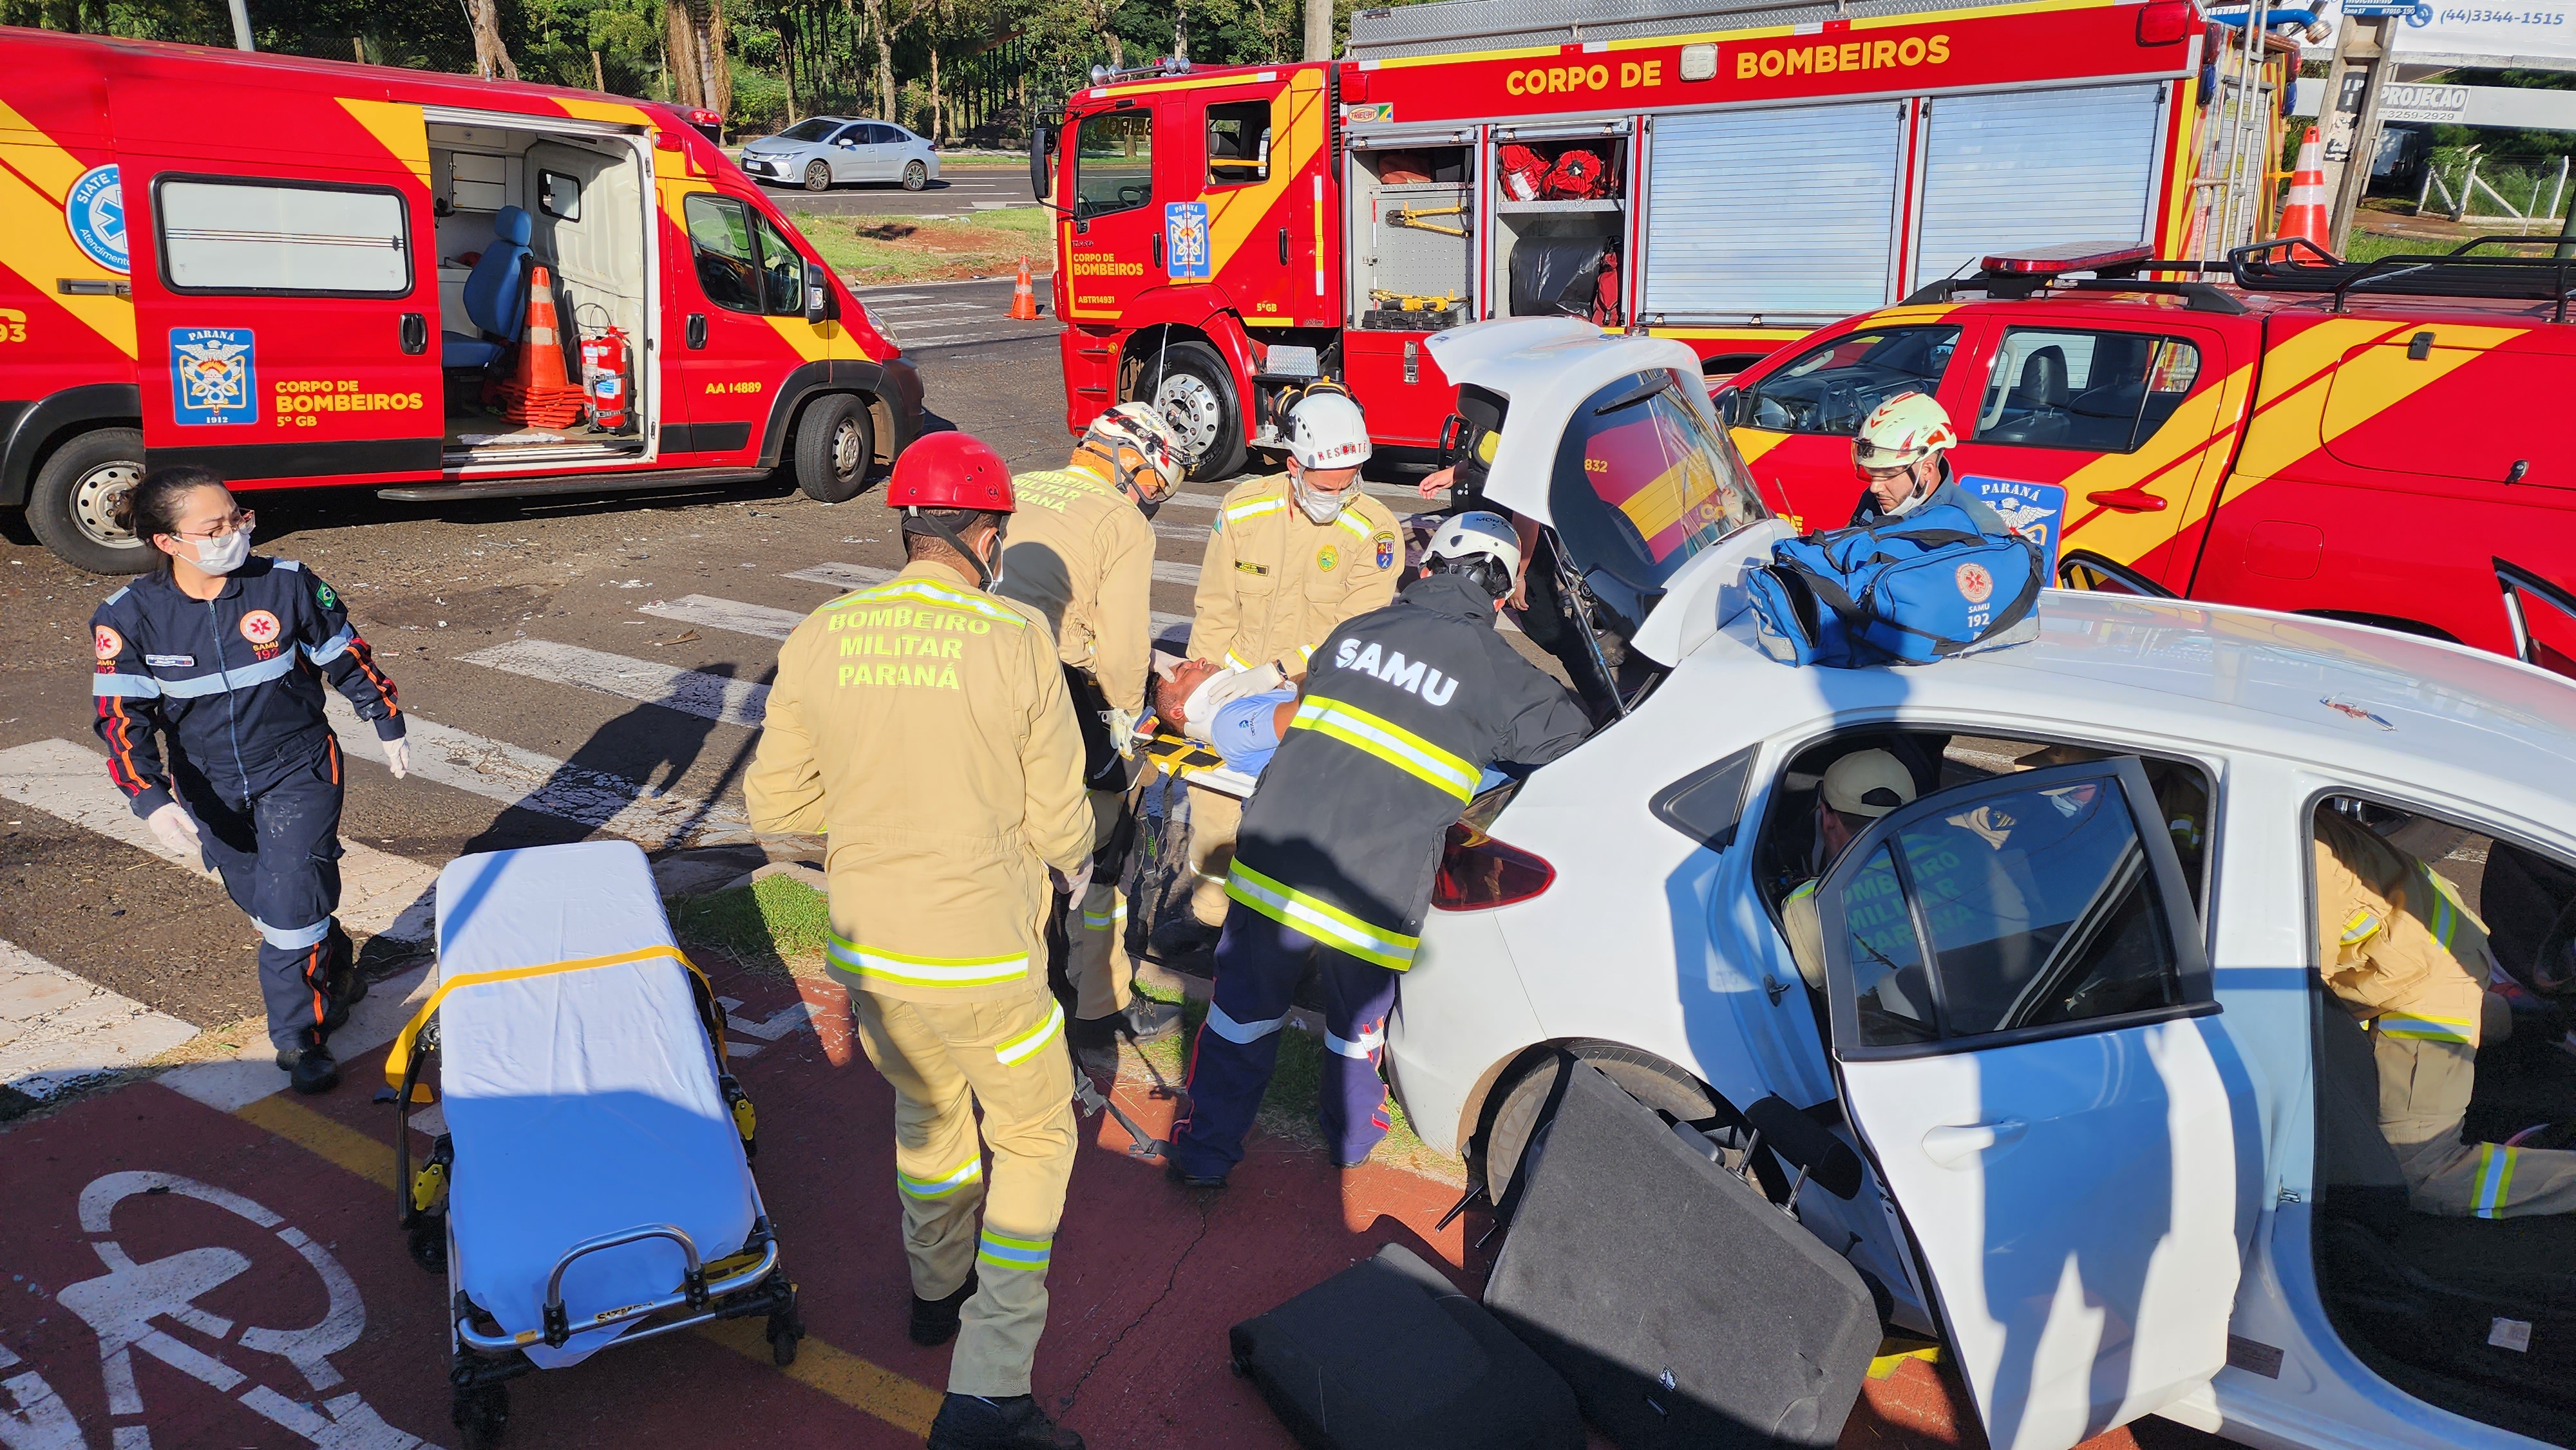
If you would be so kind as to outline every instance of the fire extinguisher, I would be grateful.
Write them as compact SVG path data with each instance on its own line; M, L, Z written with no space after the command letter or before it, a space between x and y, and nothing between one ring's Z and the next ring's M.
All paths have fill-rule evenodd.
M629 397L627 337L619 328L611 325L592 330L586 328L581 347L583 383L593 426L604 431L623 432L628 424Z

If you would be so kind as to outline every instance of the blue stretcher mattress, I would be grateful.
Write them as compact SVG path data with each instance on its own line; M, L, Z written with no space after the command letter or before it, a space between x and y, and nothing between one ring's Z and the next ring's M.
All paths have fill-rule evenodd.
M673 1224L689 1234L709 1264L741 1250L758 1212L747 1160L717 1081L719 1070L680 962L665 958L460 987L439 1006L442 1108L455 1151L448 1213L459 1285L510 1333L541 1328L547 1275L575 1243L645 1224ZM646 858L632 842L601 841L471 855L448 864L437 882L439 981L674 944ZM586 1255L567 1270L562 1290L571 1320L676 1291L685 1266L677 1245L655 1239ZM541 1369L575 1364L625 1331L622 1325L577 1336L561 1351L536 1344L525 1351Z

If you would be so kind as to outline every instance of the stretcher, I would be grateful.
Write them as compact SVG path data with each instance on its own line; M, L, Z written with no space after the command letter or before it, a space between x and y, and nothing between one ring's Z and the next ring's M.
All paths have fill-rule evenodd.
M448 1277L454 1422L468 1450L494 1444L507 1421L506 1381L535 1370L568 1368L600 1350L713 1320L763 1315L776 1364L791 1364L804 1328L749 1164L756 1147L752 1105L724 1069L723 1008L673 939L644 854L630 842L605 841L469 855L447 865L436 884L438 971L434 992L397 1039L386 1069L404 1118L435 1101L445 1125L416 1169L406 1125L395 1127L402 1224L417 1262Z

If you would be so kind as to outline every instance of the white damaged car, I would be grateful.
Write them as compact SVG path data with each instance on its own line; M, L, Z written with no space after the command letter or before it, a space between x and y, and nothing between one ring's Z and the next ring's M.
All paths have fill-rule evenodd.
M2043 591L2034 639L1917 668L1787 668L1760 649L1739 580L1788 530L1763 509L1682 344L1555 322L1463 327L1430 343L1443 372L1503 422L1484 498L1546 524L1621 668L1622 716L1569 756L1478 800L1453 842L1387 1037L1387 1075L1424 1140L1469 1154L1499 1198L1538 1112L1538 1066L1570 1050L1673 1119L1721 1128L1772 1096L1829 1125L1867 1165L1857 1194L1801 1193L1801 1221L1885 1289L1893 1320L1948 1344L1996 1446L2055 1450L2149 1412L2257 1445L2411 1447L2576 1443L2576 1218L2440 1218L2413 1212L2376 1124L2376 1074L2359 1026L2321 988L2310 860L2319 812L2356 818L2440 872L2485 919L2500 964L2536 983L2479 1053L2472 1139L2576 1118L2576 1060L2561 1048L2576 915L2576 684L2494 654L2312 618L2099 593ZM1818 786L1834 759L1867 748L1897 756L1918 789L1837 852L1820 839ZM1807 983L1782 932L1783 902L1805 887L1823 935L1820 991Z

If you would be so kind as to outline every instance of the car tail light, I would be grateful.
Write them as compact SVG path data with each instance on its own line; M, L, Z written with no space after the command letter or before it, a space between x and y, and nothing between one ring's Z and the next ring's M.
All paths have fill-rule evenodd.
M1544 892L1553 883L1555 872L1545 859L1486 835L1461 821L1450 825L1430 904L1447 912L1489 909L1528 900Z
M2178 42L2184 39L2198 19L2195 7L2186 0L2152 0L2141 9L2137 23L2137 37L2140 45L2155 46Z

